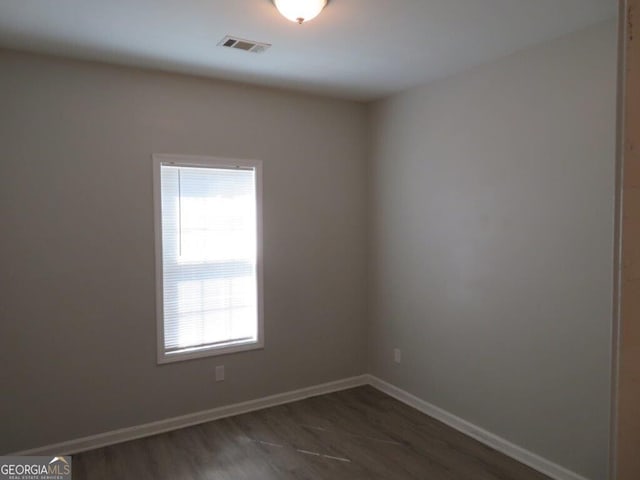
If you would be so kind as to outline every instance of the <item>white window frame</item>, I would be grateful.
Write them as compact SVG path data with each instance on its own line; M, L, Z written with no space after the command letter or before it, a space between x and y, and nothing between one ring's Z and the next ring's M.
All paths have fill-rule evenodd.
M154 225L155 231L156 285L157 350L157 364L164 364L193 359L227 354L264 348L263 297L262 202L262 162L258 160L243 160L204 156L165 154L153 154ZM161 165L170 165L190 167L219 168L251 168L255 170L256 192L256 235L257 246L256 269L257 295L257 339L245 342L238 342L227 345L223 344L189 352L166 353L164 338L164 285L162 231Z

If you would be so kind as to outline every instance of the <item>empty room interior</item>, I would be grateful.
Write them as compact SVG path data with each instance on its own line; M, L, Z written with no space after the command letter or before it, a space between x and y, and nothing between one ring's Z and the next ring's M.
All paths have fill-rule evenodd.
M640 476L640 51L632 28L640 13L639 0L0 0L0 415L0 479L309 480L639 480Z

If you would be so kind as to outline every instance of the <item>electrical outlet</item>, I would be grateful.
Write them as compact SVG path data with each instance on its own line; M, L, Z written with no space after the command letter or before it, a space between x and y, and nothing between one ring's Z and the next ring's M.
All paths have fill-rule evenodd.
M220 382L225 380L225 369L224 365L220 365L222 366L216 366L215 371L215 378L216 382Z
M402 353L400 349L398 348L394 348L393 352L394 358L394 362L398 364L400 364L402 360Z

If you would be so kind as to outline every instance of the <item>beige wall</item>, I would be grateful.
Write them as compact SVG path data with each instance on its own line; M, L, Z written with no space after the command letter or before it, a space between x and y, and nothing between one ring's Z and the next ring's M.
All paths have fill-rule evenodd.
M125 427L364 373L364 288L366 108L360 104L178 76L0 51L0 218L2 222L0 238L0 454ZM153 209L151 154L156 152L263 159L264 167L265 350L156 366ZM226 364L227 381L214 384L214 365Z
M0 221L0 384L1 454L188 413L363 373L368 371L494 433L595 480L606 477L613 247L615 103L615 25L609 22L372 105L367 133L367 108L361 104L181 76L0 51ZM258 158L264 160L265 312L265 350L156 366L152 180L150 155L155 152ZM214 383L214 366L227 367L227 381ZM392 348L403 349L402 365L392 363ZM367 275L369 279L369 322L365 313ZM367 242L371 251L365 267Z
M374 374L446 410L591 479L599 480L607 477L612 307L615 165L616 25L611 21L375 104L372 109L371 210L371 271L369 345L369 370ZM393 364L392 348L402 348L402 365Z

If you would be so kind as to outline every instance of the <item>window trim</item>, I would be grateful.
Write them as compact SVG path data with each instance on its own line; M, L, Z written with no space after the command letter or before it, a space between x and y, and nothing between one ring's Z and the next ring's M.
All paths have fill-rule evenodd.
M260 349L264 348L263 264L263 248L262 217L263 203L262 160L246 160L204 156L169 154L153 154L153 192L154 214L155 252L156 301L157 363L164 364L200 358L223 355L239 352ZM255 172L256 186L256 240L257 244L256 271L257 293L257 337L255 341L240 342L227 345L223 343L219 346L194 348L191 352L166 353L164 339L164 287L162 237L161 166L168 164L189 167L236 168L253 168Z

